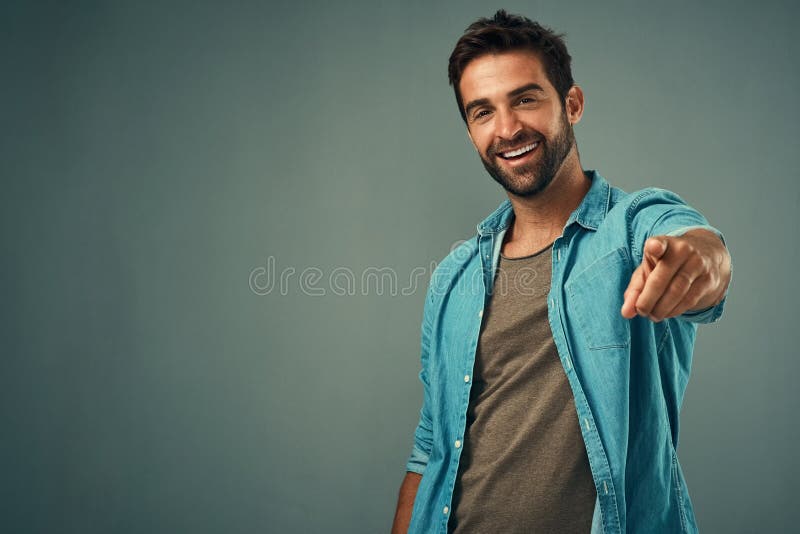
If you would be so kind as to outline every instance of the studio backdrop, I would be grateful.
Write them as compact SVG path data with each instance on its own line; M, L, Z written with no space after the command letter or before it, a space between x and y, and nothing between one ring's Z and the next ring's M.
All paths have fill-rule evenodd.
M653 185L676 191L724 233L733 257L733 281L722 322L700 327L682 418L678 450L701 531L715 533L791 532L796 526L798 376L798 164L798 10L791 2L426 2L5 2L0 9L0 297L0 531L12 533L387 533L423 397L418 375L420 323L426 285L436 264L506 197L481 166L467 136L445 74L449 52L469 22L503 7L566 33L575 78L586 94L586 111L575 132L583 164L627 191Z

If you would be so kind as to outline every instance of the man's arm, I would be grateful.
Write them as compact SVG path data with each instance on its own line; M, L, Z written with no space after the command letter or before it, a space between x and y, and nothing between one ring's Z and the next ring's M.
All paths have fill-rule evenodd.
M680 236L657 236L649 238L645 243L642 256L642 263L635 269L624 295L624 302L620 313L628 320L638 314L657 322L664 319L707 308L718 304L724 296L731 278L731 259L726 247L718 235L706 229L694 229Z
M398 499L396 512L391 533L394 534L406 534L409 526L415 498L422 475L412 472L407 472L400 488Z

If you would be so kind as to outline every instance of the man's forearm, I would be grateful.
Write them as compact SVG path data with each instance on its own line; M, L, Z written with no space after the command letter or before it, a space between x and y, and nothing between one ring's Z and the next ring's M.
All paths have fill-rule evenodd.
M401 485L398 498L397 507L392 529L392 534L406 534L409 526L415 498L422 476L416 473L411 472L407 472Z

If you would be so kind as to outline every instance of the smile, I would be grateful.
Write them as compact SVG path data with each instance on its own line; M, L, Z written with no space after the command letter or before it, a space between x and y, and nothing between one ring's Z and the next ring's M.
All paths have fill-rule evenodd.
M517 149L506 152L499 153L499 156L505 159L511 159L516 158L533 150L538 146L539 142L534 142L534 143L521 147Z

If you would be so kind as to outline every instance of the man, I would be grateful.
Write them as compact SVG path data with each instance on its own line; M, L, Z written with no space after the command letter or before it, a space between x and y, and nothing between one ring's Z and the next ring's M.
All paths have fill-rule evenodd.
M455 249L433 273L425 303L421 349L424 400L405 479L401 487L393 532L435 533L624 532L697 532L694 514L677 457L678 416L690 369L697 324L719 319L731 274L730 259L720 233L676 194L653 188L629 194L611 186L596 172L582 169L572 129L583 113L584 95L572 78L569 55L560 36L534 22L502 11L471 24L450 56L449 75L469 135L487 171L507 191L508 199L478 226L478 235Z

